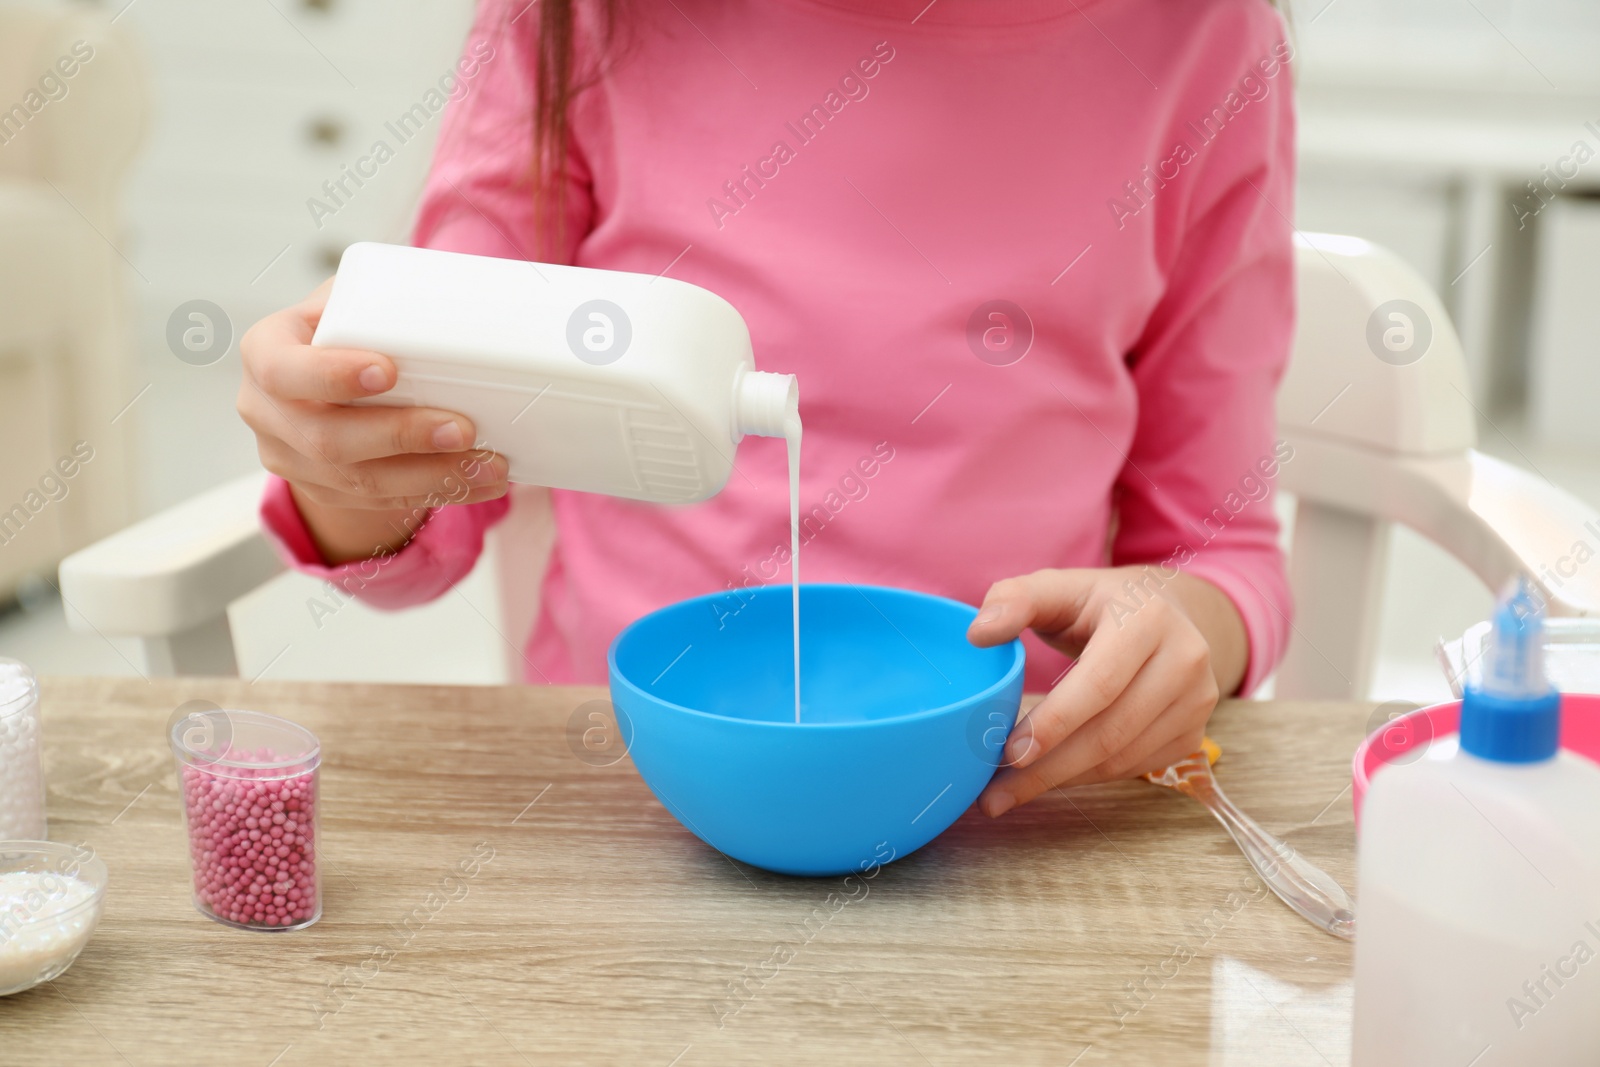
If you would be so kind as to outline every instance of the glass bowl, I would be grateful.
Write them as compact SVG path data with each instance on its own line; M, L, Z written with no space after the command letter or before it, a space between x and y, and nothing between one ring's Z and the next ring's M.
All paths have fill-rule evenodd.
M17 993L57 977L71 966L91 936L100 918L107 879L106 865L86 847L44 841L0 840L0 996Z

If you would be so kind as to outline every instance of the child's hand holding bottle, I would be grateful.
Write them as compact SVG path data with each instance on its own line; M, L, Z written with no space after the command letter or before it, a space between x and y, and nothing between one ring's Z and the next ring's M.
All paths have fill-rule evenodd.
M464 415L418 407L348 406L348 401L386 393L396 382L396 369L387 356L374 352L311 346L311 341L332 287L331 278L303 301L256 322L240 341L244 376L237 402L238 413L256 434L262 466L289 482L297 506L327 563L349 562L400 548L419 524L422 512L440 501L472 503L498 498L508 491L505 458L471 450L476 429Z

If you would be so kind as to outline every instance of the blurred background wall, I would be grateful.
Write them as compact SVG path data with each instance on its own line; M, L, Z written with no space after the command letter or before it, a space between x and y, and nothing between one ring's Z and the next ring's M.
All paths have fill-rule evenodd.
M147 136L122 185L115 230L79 238L112 247L128 313L121 427L134 456L121 485L130 514L145 515L256 467L253 439L234 414L238 336L255 319L300 297L331 273L344 246L355 240L405 241L437 129L438 117L329 217L315 218L306 205L455 62L472 13L466 0L112 0L92 6L141 52L150 95ZM1471 363L1483 447L1600 504L1600 364L1591 355L1600 315L1600 62L1600 5L1587 0L1292 0L1288 11L1297 52L1301 163L1296 222L1301 229L1356 234L1395 249L1431 279L1456 321ZM393 656L367 631L337 629L366 610L352 605L317 642L293 642L312 583L286 575L247 606L266 636L241 656L241 672L279 677L364 676L395 679L490 680L503 667L498 637L485 630L494 593L476 576L430 612L383 619L398 644L427 633L428 656ZM1492 598L1454 561L1401 529L1395 531L1376 695L1427 700L1445 692L1430 649L1487 614ZM109 642L67 633L48 582L17 582L18 608L0 620L0 645L46 672L126 673L131 667ZM167 334L175 314L197 299L222 309L230 347L213 363L175 359Z

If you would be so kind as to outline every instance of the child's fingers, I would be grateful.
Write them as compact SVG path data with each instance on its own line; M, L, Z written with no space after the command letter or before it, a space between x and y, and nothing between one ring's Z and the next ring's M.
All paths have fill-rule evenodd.
M240 347L246 373L267 394L280 400L306 400L340 403L384 393L394 386L396 370L387 356L366 350L323 347L291 343L273 328L267 327L258 343ZM264 320L254 329L265 327L268 320Z
M385 392L395 384L395 368L385 355L363 350L312 346L311 341L326 299L326 284L300 304L266 316L248 329L240 343L242 365L249 380L276 400L308 400L338 403Z
M309 293L300 303L294 306L294 310L304 317L313 331L320 321L335 281L335 276L330 276Z
M1073 778L1057 783L1057 787L1064 788L1135 778L1147 773L1159 772L1179 761L1200 751L1204 729L1203 725L1185 729L1178 737L1154 742L1155 747L1149 747L1145 739L1130 748L1128 759L1118 758L1093 768ZM1148 738L1166 737L1174 725L1185 720L1185 714L1175 707L1162 715L1146 733Z
M1174 762L1200 750L1206 722L1215 705L1215 700L1206 701L1201 690L1186 687L1144 729L1134 740L1097 763L1054 783L1058 787L1082 785L1133 778L1148 772L1162 770Z
M294 484L295 493L318 505L356 510L387 511L410 510L416 512L418 526L427 511L445 504L460 505L472 504L495 499L505 495L509 486L503 481L493 485L469 488L463 496L460 492L445 499L436 493L383 497L359 496L325 486L308 483Z
M1122 692L1058 744L1024 766L1005 766L993 779L980 798L979 805L992 818L1043 793L1137 747L1155 722L1174 706L1171 665L1160 653L1149 658ZM1135 760L1141 753L1129 753Z
M1046 755L1065 739L1118 700L1159 648L1160 630L1144 627L1115 628L1101 627L1090 638L1082 653L1064 679L1018 724L1005 748L1006 765L1023 769Z
M283 421L293 420L278 436L326 462L341 465L412 454L461 453L471 447L476 433L473 422L464 416L441 410L411 407L346 407L327 405L301 405L292 411L282 410Z
M1045 633L1057 633L1073 625L1085 611L1097 581L1103 579L1104 572L1082 569L1070 570L1044 570L1000 581L991 586L977 616L969 627L968 640L979 647L989 647L1011 641L1030 627Z
M393 502L429 499L449 503L472 489L504 485L508 462L501 456L476 453L395 456L349 464L335 464L295 448L293 444L270 438L260 441L258 451L265 468L301 488L321 487L362 502L358 506L368 509L401 506ZM315 497L317 503L332 503Z

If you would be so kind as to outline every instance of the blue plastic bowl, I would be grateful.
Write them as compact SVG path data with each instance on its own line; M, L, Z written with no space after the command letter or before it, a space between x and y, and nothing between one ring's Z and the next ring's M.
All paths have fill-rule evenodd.
M814 876L863 871L911 853L941 833L969 807L992 776L1019 708L1025 657L1020 641L985 650L970 645L964 636L976 610L957 601L899 589L838 584L801 586L802 722L795 724L790 589L778 585L690 599L642 617L617 636L609 651L610 686L620 732L643 779L670 812L707 844L746 863L781 873Z

